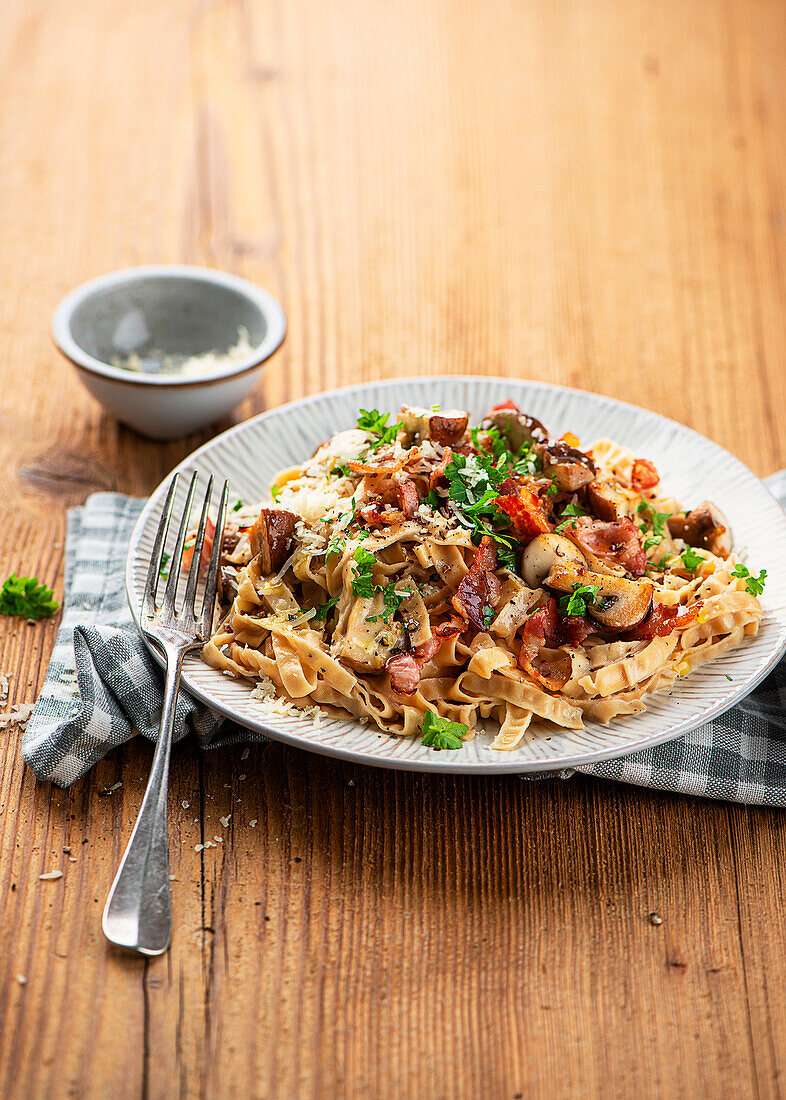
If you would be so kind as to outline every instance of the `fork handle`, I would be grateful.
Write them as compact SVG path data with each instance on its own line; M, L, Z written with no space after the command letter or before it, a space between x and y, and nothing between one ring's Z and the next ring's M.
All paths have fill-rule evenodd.
M170 946L172 925L167 834L167 807L169 767L177 696L185 649L158 639L166 658L166 677L159 736L155 748L149 779L137 820L105 905L102 923L104 934L115 945L149 956L163 954Z

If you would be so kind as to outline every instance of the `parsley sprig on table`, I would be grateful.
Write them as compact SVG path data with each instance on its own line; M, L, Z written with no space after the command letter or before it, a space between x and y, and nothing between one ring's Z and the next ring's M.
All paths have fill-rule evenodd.
M59 609L59 603L53 599L53 592L44 585L39 583L37 578L19 577L14 573L5 581L0 592L0 615L17 615L36 620L53 616Z
M434 711L427 710L424 714L422 722L422 744L437 750L459 750L463 745L463 737L468 733L468 727L461 723L451 721L438 715Z
M559 609L562 614L569 616L586 616L588 604L595 603L600 585L575 584L571 593L561 597L559 601Z
M750 595L760 596L764 589L767 575L766 569L763 569L758 576L750 573L746 566L738 563L732 571L731 576L745 580L745 586Z

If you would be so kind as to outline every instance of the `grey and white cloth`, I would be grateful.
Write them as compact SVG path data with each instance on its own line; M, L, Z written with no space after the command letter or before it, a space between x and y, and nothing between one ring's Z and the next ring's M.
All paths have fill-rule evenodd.
M107 753L139 733L156 740L162 697L162 675L133 626L124 588L125 559L131 533L144 502L117 494L100 493L90 496L85 505L68 513L63 616L43 689L22 739L22 755L38 777L65 787L83 775ZM755 691L733 709L680 738L634 754L576 769L583 773L669 791L771 806L786 806L786 658ZM176 741L192 731L202 748L217 747L265 738L226 720L181 691L175 726ZM786 507L786 470L769 479L768 486ZM574 773L568 770L558 773L565 778Z

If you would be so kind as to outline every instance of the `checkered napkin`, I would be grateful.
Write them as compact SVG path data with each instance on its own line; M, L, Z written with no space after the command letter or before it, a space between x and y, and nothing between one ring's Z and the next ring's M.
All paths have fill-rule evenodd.
M38 777L65 787L84 774L113 748L132 738L137 731L153 740L157 737L162 695L162 675L133 626L124 589L125 558L132 529L144 502L117 494L93 494L83 507L72 510L68 517L63 617L43 690L23 735L22 755ZM635 754L577 769L584 773L669 791L772 806L786 806L786 659L757 690L730 711L680 738ZM265 738L227 721L181 691L175 721L175 740L193 731L202 747L215 747ZM769 479L768 485L786 507L786 474L786 470Z

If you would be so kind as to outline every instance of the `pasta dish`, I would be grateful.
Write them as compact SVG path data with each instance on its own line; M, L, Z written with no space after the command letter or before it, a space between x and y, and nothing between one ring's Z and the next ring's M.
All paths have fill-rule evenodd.
M688 511L662 491L655 464L606 439L583 451L571 432L554 439L540 422L508 400L472 428L466 411L404 407L394 420L376 410L360 410L356 426L332 436L303 464L279 472L264 506L235 503L223 535L216 627L201 655L210 666L255 684L254 697L316 713L337 708L394 736L420 738L435 749L458 749L489 719L496 734L492 748L511 751L527 736L583 727L585 718L606 722L644 710L647 697L758 632L765 571L756 576L734 557L729 525L714 503L700 502Z

